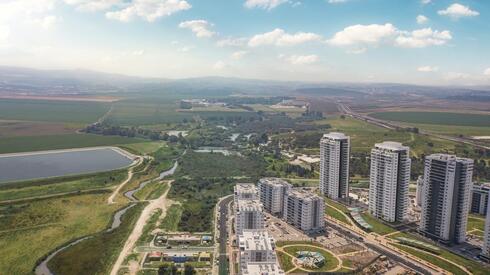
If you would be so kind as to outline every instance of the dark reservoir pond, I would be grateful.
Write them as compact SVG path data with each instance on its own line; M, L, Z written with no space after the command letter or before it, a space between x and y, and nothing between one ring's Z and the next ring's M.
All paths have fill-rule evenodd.
M10 182L52 177L108 171L125 167L130 165L134 160L128 155L116 148L93 148L87 149L56 151L32 153L12 154L0 155L0 183Z

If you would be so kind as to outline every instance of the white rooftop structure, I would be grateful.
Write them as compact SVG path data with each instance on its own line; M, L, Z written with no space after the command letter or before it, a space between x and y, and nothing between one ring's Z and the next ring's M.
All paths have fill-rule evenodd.
M245 275L282 275L286 273L281 269L277 263L250 263L246 265L246 269L242 270L242 274Z
M273 238L269 236L268 232L264 230L244 230L243 234L239 237L239 246L241 251L246 250L274 250L275 246Z
M258 192L257 188L254 184L248 183L239 183L235 185L234 190L235 200L253 200L258 199Z

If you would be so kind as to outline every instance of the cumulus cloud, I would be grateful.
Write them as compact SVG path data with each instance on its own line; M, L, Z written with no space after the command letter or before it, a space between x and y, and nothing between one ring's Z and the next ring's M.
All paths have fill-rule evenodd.
M218 61L213 65L213 69L217 70L221 70L227 67L226 63L225 63L222 61Z
M77 9L81 11L90 11L90 12L107 10L112 7L114 6L123 4L123 0L64 0L65 4L76 6Z
M484 75L489 76L490 76L490 68L488 68L484 71Z
M1 26L0 24L0 45L8 40L8 39L10 35L10 28L7 26Z
M420 24L424 24L428 22L428 18L426 16L422 15L418 15L416 18L417 23Z
M438 46L446 44L452 38L451 34L448 30L440 31L429 28L420 29L409 32L397 29L394 25L388 23L383 25L378 24L364 25L355 25L344 28L343 30L336 33L331 39L327 40L327 43L334 46L349 48L349 51L353 51L359 49L365 49L368 47L376 47L383 44L406 48L422 48L430 46Z
M107 12L106 15L107 18L124 22L128 22L132 20L137 17L139 17L149 22L153 22L159 18L169 16L177 12L187 10L192 7L187 1L181 0L134 0L131 2L126 4L124 8L119 10Z
M258 8L270 10L275 8L282 4L289 2L288 0L246 0L246 3L245 1L244 6L251 9L252 8Z
M326 42L335 46L348 46L362 44L372 45L376 45L386 39L393 37L397 33L397 29L391 24L388 23L383 25L376 24L366 25L360 25L360 24L347 27L342 30L338 32L330 39Z
M242 58L247 54L248 54L248 51L237 51L233 53L232 52L231 58L237 60L241 59Z
M415 30L411 32L404 32L396 38L395 43L396 46L407 48L422 48L430 46L438 46L446 44L452 37L451 33L447 30L443 31L432 30L431 28L425 28L423 29Z
M191 21L186 21L182 22L179 24L179 28L189 29L190 30L199 38L206 38L213 37L216 33L210 30L210 29L213 25L207 21L205 20L189 20Z
M421 0L421 3L425 5L431 3L431 0Z
M292 55L287 57L283 56L282 55L282 59L286 60L288 62L293 65L303 65L312 64L318 62L319 58L317 55Z
M422 72L436 72L440 69L436 66L422 66L417 68L417 71Z
M50 14L55 7L56 0L17 0L15 1L0 1L0 23L8 25L15 26L23 24L29 28L33 27L35 28L48 29L54 26L56 23L61 21L61 18Z
M313 33L297 32L299 33L291 34L287 33L283 30L278 28L270 32L265 33L256 35L251 38L247 44L251 47L256 47L265 45L286 46L292 46L308 42L321 40L321 36L317 34Z
M44 17L38 18L36 18L32 20L33 23L38 25L47 30L50 29L58 23L62 22L62 18L53 15L49 15Z
M454 3L444 10L439 10L438 13L440 15L448 16L454 19L457 19L463 17L467 17L478 16L480 12L472 10L467 6L462 5L458 3Z
M217 46L220 47L241 47L246 45L248 40L247 38L227 38L217 41Z

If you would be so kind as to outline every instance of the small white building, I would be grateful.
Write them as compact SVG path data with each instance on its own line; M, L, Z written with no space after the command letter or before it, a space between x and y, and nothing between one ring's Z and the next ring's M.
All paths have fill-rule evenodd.
M239 237L239 258L240 270L246 270L248 264L257 263L277 263L277 259L275 249L275 244L273 238L269 236L268 232L264 230L244 230L243 233Z
M285 194L292 188L291 184L281 179L277 178L261 178L258 183L259 195L260 200L263 205L265 210L271 214L281 217L283 212Z
M237 235L241 235L244 230L256 230L265 228L265 221L262 204L257 200L238 200L237 204L235 207L236 211L235 220L235 231Z

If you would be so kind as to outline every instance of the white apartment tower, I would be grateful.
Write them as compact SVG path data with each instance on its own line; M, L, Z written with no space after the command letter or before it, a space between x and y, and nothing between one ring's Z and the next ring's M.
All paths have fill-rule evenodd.
M383 142L375 145L371 152L370 182L369 193L369 212L374 216L388 222L402 222L406 217L408 209L409 197L409 185L411 161L409 157L409 147L404 146L400 143L394 142Z
M488 210L488 206L487 204L490 193L490 183L483 183L485 184L477 185L473 184L473 187L471 199L471 203L470 212L473 213L481 215L486 215L486 214Z
M350 138L342 133L333 132L324 135L320 141L320 189L321 193L335 200L348 197L349 190L348 186L349 180L349 166L350 144Z
M324 229L324 216L325 206L323 198L312 193L302 190L291 190L286 195L284 202L284 211L283 218L288 224L292 225L301 230L307 232L312 232L322 230Z
M235 218L235 231L237 235L241 235L244 230L256 230L265 228L265 224L262 204L257 200L238 200L235 206L236 211Z
M291 185L285 181L281 179L277 178L264 178L259 180L258 186L260 202L263 204L265 210L273 215L277 216L282 217L283 210L284 204L284 197L287 192L291 189Z
M255 264L259 263L263 264L268 263L272 264L277 263L277 259L275 251L275 244L273 239L269 235L267 231L263 230L244 230L243 234L239 236L238 244L239 246L239 258L240 270L247 270L247 265L255 263Z
M488 261L490 261L490 211L488 211L486 217L485 227L484 236L484 241L482 249L481 256L487 260ZM487 205L490 210L490 196L488 199L488 203Z
M424 181L421 222L419 228L420 232L427 236L435 239L446 244L455 244L465 242L468 215L470 208L470 198L472 190L473 159L459 158L453 155L441 154L433 154L425 158Z
M422 206L423 196L423 191L424 181L423 176L419 176L417 180L416 194L415 199L415 204L417 207L421 207Z

